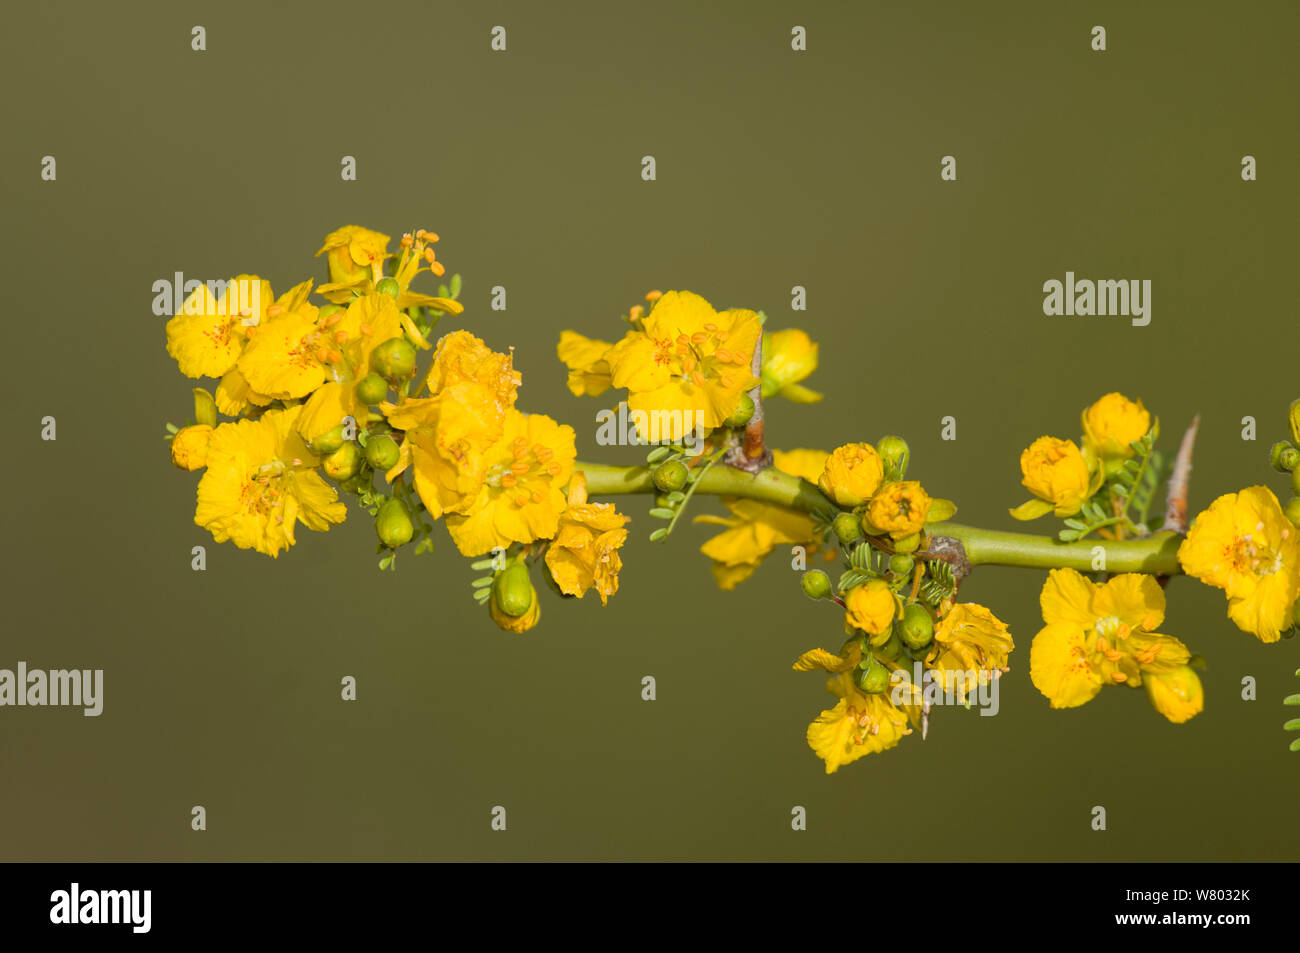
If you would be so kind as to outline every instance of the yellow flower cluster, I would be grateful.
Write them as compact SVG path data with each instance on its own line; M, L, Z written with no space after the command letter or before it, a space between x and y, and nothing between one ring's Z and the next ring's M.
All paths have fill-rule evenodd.
M320 532L344 520L347 510L325 476L375 508L380 539L392 549L412 539L414 508L444 521L457 548L468 557L535 543L546 550L545 564L561 593L578 597L594 589L603 602L616 591L626 519L609 505L587 503L581 475L574 476L575 438L572 428L514 407L521 380L510 353L495 352L467 330L452 331L432 345L425 335L437 318L463 310L454 298L413 293L409 285L420 272L445 273L432 248L439 237L423 230L402 237L400 255L388 254L389 236L351 225L329 235L319 253L326 255L331 282L317 289L327 304L312 304L310 280L273 299L269 283L248 275L227 283L224 297L199 287L167 326L167 347L186 376L217 378L216 397L196 389L197 423L173 433L172 462L186 470L206 469L199 483L195 521L215 536L275 557L294 543L297 523ZM522 586L493 600L492 611L504 628L523 632L540 615L525 575ZM432 348L431 365L417 380L415 353ZM381 472L391 495L374 493L372 478ZM217 413L239 418L219 424Z
M1118 393L1109 393L1082 411L1082 447L1073 441L1043 435L1021 453L1020 463L1023 485L1034 495L1033 499L1009 511L1018 520L1031 520L1052 512L1058 517L1073 517L1099 489L1107 476L1115 474L1135 453L1132 444L1145 436L1152 427L1151 415L1139 401L1132 401Z
M556 354L569 370L567 387L577 396L598 396L611 389L627 389L629 409L643 440L680 441L684 435L697 429L708 432L723 427L737 413L747 392L759 386L763 397L778 395L799 403L813 403L822 397L801 384L818 366L818 347L803 330L789 329L763 334L761 315L746 309L715 310L705 298L686 290L648 293L649 313L639 304L625 317L631 327L617 343L594 339L566 329L561 335ZM754 376L754 353L762 339L761 379Z

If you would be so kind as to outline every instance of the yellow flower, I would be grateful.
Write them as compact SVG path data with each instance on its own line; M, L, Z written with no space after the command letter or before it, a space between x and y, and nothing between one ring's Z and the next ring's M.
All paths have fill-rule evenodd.
M274 557L295 543L295 526L299 521L312 530L323 531L344 520L347 511L335 492L314 469L319 463L295 431L300 406L281 411L269 411L256 421L248 420L221 424L211 433L207 455L207 471L199 483L195 523L208 529L219 543L231 539L239 548L251 548Z
M1188 664L1190 655L1185 645L1176 638L1155 631L1164 619L1165 597L1154 577L1143 574L1120 574L1099 587L1072 569L1052 570L1042 589L1040 600L1045 627L1036 635L1031 648L1031 680L1055 708L1077 707L1092 699L1105 684L1137 687L1154 675L1167 675ZM1169 711L1156 707L1169 718Z
M991 611L981 605L970 603L958 603L952 607L935 630L934 641L926 658L926 667L940 671L967 672L978 672L978 684L982 685L1008 669L1008 656L1015 646L1006 625L996 618ZM964 701L966 682L958 679L958 696Z
M1131 443L1141 439L1151 427L1151 417L1140 401L1134 402L1119 393L1108 393L1082 412L1082 423L1085 447L1090 448L1097 456L1106 461L1127 459L1135 455Z
M754 311L733 309L717 313L704 298L689 292L669 291L658 298L651 313L644 319L644 332L632 331L607 353L613 387L629 389L629 404L642 438L680 440L686 432L719 427L739 406L742 396L759 382L749 370L762 327Z
M899 683L891 679L891 687L882 693L863 693L855 683L855 671L862 657L862 643L855 638L839 656L820 648L803 653L793 666L796 671L824 670L834 676L826 684L827 690L841 699L832 709L824 710L809 727L806 734L809 745L824 762L829 774L865 755L894 747L919 721L921 696L919 688L907 680ZM893 672L899 668L895 663L877 658L878 662Z
M613 346L607 342L588 338L573 331L565 330L561 334L557 350L558 357L569 369L567 387L576 396L598 396L613 387L609 363L606 356Z
M1183 665L1169 672L1149 673L1144 676L1144 684L1150 701L1155 709L1173 723L1182 724L1204 709L1203 689L1199 677L1189 665Z
M327 260L331 282L341 284L353 283L367 278L377 281L381 275L383 261L388 257L387 247L390 240L389 236L357 226L349 225L330 233L316 256L327 253Z
M1033 519L1053 511L1059 517L1069 517L1078 512L1084 502L1096 492L1105 476L1100 467L1090 467L1089 462L1073 441L1044 436L1036 440L1021 454L1020 463L1024 485L1038 498L1009 511L1014 518L1022 520Z
M171 442L171 455L174 465L185 470L192 471L205 467L209 440L214 429L211 425L198 424L183 428L173 435Z
M555 582L563 593L581 598L588 589L596 589L603 605L618 589L618 574L622 566L618 550L627 539L627 531L624 527L629 518L617 512L613 504L587 503L585 474L578 470L571 479L567 507L560 517L557 533L547 548L545 562Z
M469 506L461 513L447 515L446 520L451 537L463 555L476 556L512 542L525 543L554 537L567 500L561 488L569 482L576 453L574 429L542 414L526 415L510 408L506 413L502 436L483 456L483 483Z
M169 320L166 326L167 352L177 360L181 373L189 377L221 377L234 366L241 353L250 329L259 323L273 302L270 284L254 276L238 275L224 284L220 297L214 296L205 284L190 294L181 310Z
M319 308L304 302L297 309L283 312L260 325L238 360L237 367L249 387L255 392L275 399L284 400L305 397L335 375L335 365L342 366L342 353L336 346L329 327L319 320Z
M1276 642L1292 623L1292 614L1300 589L1295 527L1287 520L1274 493L1264 486L1255 486L1221 496L1196 517L1186 539L1179 548L1178 557L1185 572L1207 584L1224 590L1229 601L1228 616L1241 630L1255 634L1264 643Z
M882 579L874 579L853 588L846 596L846 631L851 632L856 628L873 635L881 635L889 631L899 611L897 597Z
M309 442L335 428L349 416L361 427L366 423L369 406L356 395L356 383L371 372L370 361L375 349L387 340L401 335L402 329L398 310L393 300L387 295L373 293L355 299L344 312L336 312L320 323L329 333L329 339L342 356L341 378L328 381L314 391L306 402L298 424L300 434Z
M483 342L467 331L457 331L440 339L427 380L433 392L431 397L406 399L397 405L381 405L391 426L404 433L398 462L385 476L391 481L409 466L414 468L414 486L434 520L448 513L464 513L475 503L487 472L487 452L504 434L506 414L513 408L521 378L513 368L511 355L491 351Z
M776 394L798 403L806 404L820 401L823 395L804 387L800 383L814 372L818 365L818 345L801 329L785 329L768 333L763 336L762 395L765 399Z
M886 484L871 497L866 514L872 528L879 532L888 532L893 539L901 539L920 531L926 522L932 500L918 481L901 481Z
M851 508L862 504L872 497L880 486L883 479L883 465L874 447L866 443L850 443L837 448L831 453L819 478L818 483L823 492L842 507Z
M730 590L750 576L768 555L781 545L804 545L810 553L816 549L814 543L817 538L814 522L807 514L776 505L747 499L725 498L721 500L732 514L732 518L704 515L695 517L695 522L727 526L727 530L707 541L700 550L711 559L714 578L721 590ZM786 452L774 450L774 468L813 482L823 469L828 455L825 451L799 449Z

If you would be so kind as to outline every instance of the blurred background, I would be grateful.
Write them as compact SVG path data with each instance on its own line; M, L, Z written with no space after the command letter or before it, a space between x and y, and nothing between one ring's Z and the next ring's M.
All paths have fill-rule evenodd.
M1297 388L1294 269L1297 8L1291 3L959 3L351 4L307 3L30 4L7 12L0 68L7 89L0 157L10 352L0 384L13 435L0 479L3 555L0 666L104 668L104 715L25 707L0 710L0 856L9 860L669 860L1293 860L1300 857L1296 796L1300 765L1282 728L1300 641L1264 646L1226 621L1223 593L1174 579L1166 628L1208 659L1205 712L1184 727L1166 723L1138 691L1107 691L1083 709L1052 712L1027 677L1041 572L983 568L962 589L1009 624L1017 642L996 718L941 708L929 734L827 775L804 741L806 724L833 701L819 677L789 670L800 651L842 639L840 614L807 601L779 553L734 593L718 593L698 549L710 527L685 527L665 547L648 543L647 499L620 503L633 519L620 592L608 605L545 598L542 625L523 637L500 632L470 598L472 571L440 529L433 556L400 556L396 574L377 570L372 523L358 512L327 536L300 529L298 546L277 560L216 543L192 522L197 477L170 466L162 426L191 417L191 386L165 352L153 281L257 272L280 290L325 270L311 255L339 225L440 232L439 258L465 278L463 324L498 349L514 346L523 408L574 424L581 456L636 463L642 453L595 447L597 401L571 397L554 346L565 327L610 340L647 289L694 289L716 305L765 309L770 327L803 326L821 343L820 406L770 405L768 431L774 446L823 448L897 432L912 442L912 474L960 505L960 521L1010 529L1007 508L1023 501L1017 455L1040 434L1078 438L1080 409L1112 389L1143 400L1162 419L1166 451L1201 413L1191 506L1257 481L1290 495L1266 461ZM1152 322L1043 316L1041 284L1070 269L1080 277L1151 279ZM957 157L958 181L939 181L942 156ZM489 309L491 286L508 288L508 311ZM357 157L357 182L340 181L341 156ZM807 287L808 311L790 312L793 285ZM357 678L358 701L339 700L342 676ZM808 809L808 831L790 831L792 806ZM190 570L193 545L207 546L207 572ZM507 807L508 832L489 829L494 805ZM1245 154L1258 158L1258 182L1240 180ZM43 416L57 417L57 442L39 440ZM790 51L792 26L807 28L807 52ZM1108 831L1090 830L1092 806L1108 809ZM1090 50L1092 26L1106 26L1108 51ZM656 157L658 181L641 181L641 156ZM191 806L207 808L207 831L190 830ZM507 27L507 52L489 49L494 25ZM40 180L43 155L57 157L57 181ZM957 417L957 441L939 439L943 416ZM658 700L641 701L642 676L656 677ZM190 50L192 26L206 27L206 52ZM1258 680L1258 701L1240 699L1244 676ZM1242 441L1244 416L1258 419L1258 440Z

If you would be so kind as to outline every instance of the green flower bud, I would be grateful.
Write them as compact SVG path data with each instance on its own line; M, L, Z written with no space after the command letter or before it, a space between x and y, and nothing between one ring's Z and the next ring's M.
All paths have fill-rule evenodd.
M874 694L882 693L888 689L890 680L890 671L876 659L872 658L865 668L859 668L856 678L858 688L865 693Z
M535 591L530 581L527 566L520 562L514 562L499 574L494 581L492 597L497 608L503 613L514 618L522 617L532 606Z
M1293 618L1296 625L1300 625L1300 600L1298 600L1293 610Z
M914 568L915 562L911 555L901 554L892 556L889 562L889 567L892 572L905 577L910 576Z
M897 631L904 644L913 651L919 651L929 645L933 639L934 625L931 615L922 605L913 603L906 606L901 619L897 624Z
M360 446L352 440L344 443L336 450L324 458L322 462L322 468L326 475L338 482L345 481L359 472L364 460L364 455Z
M833 529L838 539L846 545L862 537L862 528L859 518L852 513L842 512L833 521Z
M1284 505L1284 513L1288 520L1295 525L1300 526L1300 496L1294 496ZM1297 607L1300 607L1300 601L1297 601Z
M371 373L356 383L355 392L358 399L367 405L375 405L383 401L388 393L388 384L379 374Z
M394 498L387 501L380 507L376 519L376 531L381 541L387 546L394 549L410 541L414 533L414 525L407 507L402 500Z
M895 630L891 627L890 633L888 638L883 645L876 647L876 653L881 657L895 662L903 654L903 644Z
M817 600L827 598L831 592L831 583L827 574L823 570L815 569L804 573L801 579L801 585L804 592L808 597Z
M200 425L205 425L215 427L217 423L217 409L213 395L203 388L195 388L193 392L195 404L195 422Z
M653 480L657 488L663 492L668 493L680 490L685 486L688 476L688 471L686 466L678 460L670 460L657 467L653 473Z
M343 425L341 424L319 436L310 443L311 450L319 456L328 456L339 450L345 442Z
M886 478L892 480L902 480L906 472L910 458L910 449L906 441L899 437L890 435L880 438L876 445L876 449L884 466Z
M724 422L724 426L728 427L737 428L746 426L752 418L755 411L755 405L753 399L748 393L744 393L737 408Z
M1281 454L1292 446L1288 441L1278 441L1273 444L1270 450L1269 460L1272 467L1278 472L1286 472L1284 467L1281 464Z
M1291 472L1291 478L1293 493L1300 496L1300 466Z
M906 537L894 541L893 546L896 553L907 554L915 552L919 547L921 539L919 533L914 533Z
M399 382L408 378L414 374L416 363L416 348L404 337L394 337L377 346L371 356L371 365L380 376L390 383Z
M1289 447L1283 451L1280 455L1279 463L1283 470L1289 472L1293 472L1300 464L1300 450Z
M387 471L397 463L399 456L399 449L395 440L390 436L384 434L377 436L372 436L368 441L365 451L366 461L375 471Z
M1300 400L1296 400L1291 405L1289 411L1289 423L1292 439L1296 444L1300 444Z
M400 293L400 284L392 277L383 277L377 283L375 287L377 292L387 295L396 300Z

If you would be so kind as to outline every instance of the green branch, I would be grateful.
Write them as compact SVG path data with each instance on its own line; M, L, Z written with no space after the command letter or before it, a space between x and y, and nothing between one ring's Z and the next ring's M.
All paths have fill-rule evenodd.
M1117 541L1094 539L1066 543L1049 536L997 531L940 521L926 527L931 534L960 542L970 566L995 565L1043 569L1072 568L1087 572L1094 567L1097 546L1104 551L1107 572L1136 572L1165 575L1181 574L1176 555L1182 535L1163 531L1140 539ZM771 468L754 475L729 467L714 467L699 478L696 493L754 499L808 512L838 512L838 508L812 483ZM574 466L586 474L588 494L593 497L657 492L648 467L622 467L579 462Z

